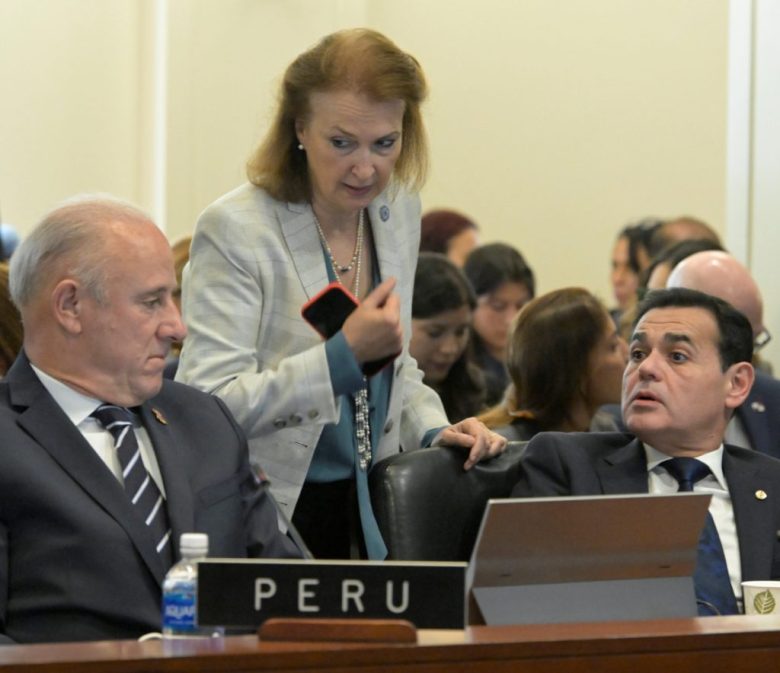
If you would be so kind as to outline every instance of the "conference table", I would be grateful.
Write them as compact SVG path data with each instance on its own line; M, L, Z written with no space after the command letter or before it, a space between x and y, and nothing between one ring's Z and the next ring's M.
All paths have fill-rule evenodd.
M234 673L256 671L343 673L394 671L413 673L503 673L507 672L572 673L629 671L633 673L672 673L689 671L742 673L748 671L774 672L780 669L780 618L763 616L735 616L647 621L511 626L474 626L461 630L419 630L415 643L265 641L253 636L232 636L212 641L110 641L77 643L0 646L0 671L76 673L81 672L126 673L177 672Z

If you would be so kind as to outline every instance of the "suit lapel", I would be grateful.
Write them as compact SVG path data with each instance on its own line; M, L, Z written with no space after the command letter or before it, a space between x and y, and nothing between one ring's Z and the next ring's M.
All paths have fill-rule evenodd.
M752 448L767 453L773 448L766 416L766 407L761 398L754 385L748 397L742 405L738 408L736 413L737 417L743 424L751 444Z
M724 450L723 467L732 501L739 544L743 580L758 579L765 579L771 576L773 549L777 534L771 504L774 498L780 496L773 488L778 485L772 483L748 460L730 451L727 445ZM770 497L761 499L760 490Z
M278 206L278 215L282 233L298 275L309 298L313 297L328 284L328 275L324 257L312 210L309 204L288 204ZM402 225L394 221L395 214L382 193L367 209L375 248L378 259L380 278L384 280L391 276L399 278L402 272L396 232Z
M288 248L298 276L309 300L327 285L329 281L321 244L317 230L312 209L308 204L297 204L290 203L276 205L282 235Z
M68 476L75 482L124 529L156 580L161 584L164 577L163 563L142 520L138 517L121 485L43 386L31 368L25 356L21 356L9 373L8 380L12 404L20 410L17 422L38 444L46 450Z
M647 465L644 451L639 440L634 438L627 444L617 449L612 453L604 457L603 462L595 467L604 494L648 493L648 482Z
M399 250L398 232L403 230L403 224L394 220L397 216L393 209L387 201L385 191L368 207L368 213L371 224L371 229L379 267L380 279L384 280L390 277L394 277L400 280L402 273Z
M148 433L155 452L165 488L167 512L172 532L172 540L175 561L180 557L179 540L182 533L195 531L194 505L192 492L185 467L187 463L184 459L185 446L176 438L163 410L153 400L142 405L140 409L142 421Z

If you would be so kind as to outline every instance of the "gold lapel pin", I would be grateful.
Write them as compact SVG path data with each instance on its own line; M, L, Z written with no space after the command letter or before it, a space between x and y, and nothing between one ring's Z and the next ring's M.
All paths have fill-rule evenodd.
M761 500L766 500L768 496L766 492L760 489L755 492L755 495L756 499Z
M167 422L165 418L161 412L157 409L156 408L152 408L152 412L158 422L164 425L167 425Z

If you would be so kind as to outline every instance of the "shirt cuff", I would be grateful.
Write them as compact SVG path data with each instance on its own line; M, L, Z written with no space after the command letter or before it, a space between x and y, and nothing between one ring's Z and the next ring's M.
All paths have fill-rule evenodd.
M422 442L421 447L424 448L430 447L436 445L439 439L439 435L446 429L451 426L443 426L441 427L432 429L426 432L424 436Z
M325 349L334 397L355 392L361 389L364 384L364 376L357 361L342 332L339 331L325 342Z

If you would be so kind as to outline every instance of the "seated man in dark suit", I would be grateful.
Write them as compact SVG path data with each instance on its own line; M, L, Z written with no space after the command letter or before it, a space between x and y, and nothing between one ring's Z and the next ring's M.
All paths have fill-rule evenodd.
M73 200L51 212L19 246L11 263L11 293L24 321L24 349L0 385L0 630L0 642L25 642L133 638L160 628L161 583L169 566L180 558L178 543L181 532L207 532L212 557L298 557L299 549L278 529L276 507L249 467L246 440L221 400L161 378L170 344L183 338L185 330L171 295L176 285L170 248L162 232L141 212L128 204L103 198Z
M746 316L752 327L756 352L770 340L769 334L764 326L763 313L763 302L760 290L747 268L732 256L723 251L708 251L695 254L684 260L674 268L668 280L667 287L684 287L707 293L725 300ZM726 441L731 444L754 449L780 459L780 381L761 369L760 357L755 352L753 360L756 377L749 396L736 411L726 431Z
M701 614L737 612L742 580L780 579L780 497L780 461L757 452L723 444L724 433L732 413L748 395L755 376L751 362L753 338L749 321L725 301L689 289L672 289L653 292L640 304L623 381L622 409L630 433L541 433L530 442L520 464L520 479L513 492L514 497L640 493L667 493L691 489L712 494L707 526L710 553L703 556L702 544L694 580ZM707 569L716 566L721 572L721 581Z

